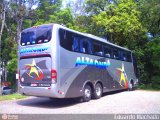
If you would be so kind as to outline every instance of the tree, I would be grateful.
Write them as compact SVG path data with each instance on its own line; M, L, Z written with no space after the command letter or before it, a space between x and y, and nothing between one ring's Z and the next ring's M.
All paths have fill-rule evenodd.
M43 1L45 0L40 0L38 7L33 14L35 18L33 21L34 26L35 25L38 25L51 22L50 20L52 16L52 20L54 16L56 16L57 13L60 12L62 4L61 0L57 0L54 2L53 0L49 0Z
M140 18L142 22L143 26L145 26L147 29L150 34L151 32L152 37L157 37L160 33L160 10L159 12L160 6L160 1L158 0L140 0L138 3L139 7L139 11L140 10L142 14L141 13L141 18Z
M82 15L78 16L72 21L74 21L73 24L74 22L73 26L70 26L70 28L81 32L87 33L91 33L91 27L90 27L92 20L91 22L91 17L83 15L81 16Z
M3 64L2 57L2 52L1 48L2 42L2 35L4 28L5 25L6 11L8 3L9 2L4 1L0 1L0 14L1 22L0 35L0 69L2 72L2 62ZM2 95L1 86L1 74L0 77L0 97Z
M26 1L18 0L13 0L9 1L7 0L3 0L1 1L0 2L0 11L1 18L0 22L1 24L0 39L1 53L0 51L1 61L0 66L3 67L2 78L3 81L6 81L6 77L5 77L7 73L6 67L10 60L13 59L17 60L17 55L13 56L8 55L10 54L10 52L14 49L11 47L16 46L17 46L18 41L19 43L21 29L22 29L23 20L28 16L28 13L37 0L24 0ZM13 70L15 71L11 74L15 74L17 70ZM17 52L17 48L14 47L14 48ZM13 66L17 67L14 63ZM13 77L12 79L14 79ZM0 84L1 85L1 81ZM1 89L1 86L0 87Z
M59 24L64 25L67 27L69 27L73 25L73 17L70 9L69 8L65 8L67 9L64 9L56 13L54 14L56 15L50 15L50 20L47 22L53 23L54 23L54 22Z
M129 47L127 48L133 49L133 45L134 47L136 43L139 43L138 39L139 40L141 39L140 36L143 37L144 33L145 35L146 30L142 25L139 18L140 18L140 13L137 9L137 7L133 0L120 0L117 2L117 6L116 4L111 4L106 7L105 11L104 11L99 14L92 17L93 23L97 26L96 31L98 31L97 34L103 35L107 37L110 41L119 45ZM103 32L98 32L101 30ZM132 47L131 45L132 42Z
M62 5L60 0L58 0L54 3L55 2L51 3L48 1L43 2L45 1L40 1L39 6L35 11L34 14L36 17L35 22L34 20L34 25L40 25L46 23L56 23L67 26L68 27L69 27L73 25L73 17L71 11L71 9L70 8L60 9Z
M17 81L14 79L16 78L15 73L17 73L17 63L18 65L17 60L17 56L18 58L17 53L17 47L16 40L15 42L11 44L12 48L10 52L9 54L8 52L8 55L10 58L7 63L6 65L7 69L9 72L7 73L8 77L8 79L7 80L12 84L14 89L16 90L17 88Z
M10 10L8 11L10 15L11 15L13 20L15 21L17 25L16 26L16 36L15 41L16 39L17 43L19 43L20 37L20 33L22 29L22 25L25 18L26 19L29 15L29 14L32 9L33 5L37 4L38 1L36 0L28 0L24 1L20 0L12 0L10 4L11 4L10 6Z
M159 53L160 41L159 43L160 37L159 39L160 33L160 11L159 13L160 5L160 1L158 0L140 0L137 2L138 8L141 13L140 19L142 24L147 30L146 34L148 35L147 42L147 43L142 46L145 46L141 49L143 49L143 57L140 58L142 59L138 61L141 61L144 67L143 68L143 69L145 73L141 74L144 75L141 80L141 83L145 85L153 88L160 89L159 87L160 83L159 82L160 76L158 72L159 70L160 72L159 65L160 67L159 58Z
M66 8L70 8L72 12L73 17L82 16L85 14L86 14L85 11L85 0L71 0L66 3Z
M156 37L158 38L155 38L151 41L146 44L145 45L143 52L144 50L144 56L142 60L140 61L143 61L144 66L143 70L144 69L146 76L145 75L143 79L141 79L141 83L148 87L158 89L160 89L160 80L159 82L160 78L159 72L160 70L160 63L159 59L160 53L160 37Z
M86 0L86 8L85 8L87 13L91 14L92 15L96 14L96 15L101 13L101 12L105 11L105 9L108 3L109 5L110 1L111 0Z

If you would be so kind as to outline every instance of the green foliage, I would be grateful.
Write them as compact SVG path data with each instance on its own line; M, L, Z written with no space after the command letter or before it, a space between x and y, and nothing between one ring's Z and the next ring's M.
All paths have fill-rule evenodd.
M19 94L15 93L15 94L6 95L4 96L0 96L0 101L8 100L12 100L21 99L28 98L26 96Z
M8 80L9 81L10 81L14 89L16 89L17 85L16 83L17 79L16 81L16 76L15 76L17 72L17 64L18 66L17 61L17 57L18 59L17 52L17 44L14 44L14 45L11 50L9 54L10 58L11 58L8 62L7 66L8 74L8 78L7 76Z
M148 74L147 79L148 77L148 80L146 84L151 84L152 87L157 88L158 88L159 85L160 87L160 73L159 75L160 67L160 38L154 38L153 40L146 44L145 55L146 55L145 60L147 61L144 61L145 69L145 70Z
M68 7L67 9L64 9L56 13L54 14L56 15L50 15L50 19L49 22L52 23L56 23L60 24L65 25L68 27L73 25L73 17L72 16L71 11Z
M23 25L23 29L27 28L32 27L32 21L30 19L26 19L25 21L24 19Z
M160 87L158 85L154 84L154 86L150 84L140 84L138 87L138 88L146 90L160 90Z
M105 10L105 8L108 2L106 1L108 0L86 0L86 12L92 14L98 14Z
M49 0L45 1L44 0L40 0L39 5L39 7L35 10L33 16L34 14L35 19L34 20L34 25L39 25L47 23L50 23L52 18L54 20L56 19L56 14L62 10L60 10L61 6L61 0L56 0L56 2L53 2ZM52 21L52 23L55 22L55 21Z
M70 28L81 32L88 33L86 32L91 33L91 29L92 30L90 26L92 21L91 22L91 18L87 16L77 16L74 21L74 25L72 26L70 26Z
M151 60L151 64L152 62L153 66L157 68L157 74L159 74L160 68L160 37L158 38L152 39L154 40L150 43L152 55Z
M148 30L148 32L150 32L155 38L160 32L160 16L159 18L160 14L160 0L140 0L139 3L139 9L141 12L142 13L141 18L143 26L146 26Z
M97 27L97 31L101 29L103 29L101 33L101 35L105 36L107 32L107 37L110 41L118 44L124 46L131 48L136 45L137 39L139 39L140 35L141 34L145 34L146 31L141 24L139 17L140 17L140 13L137 9L137 7L135 3L131 0L119 0L118 3L119 4L109 4L104 11L97 15L92 17L93 22Z
M135 51L136 52L139 63L137 64L139 65L141 69L141 74L140 79L141 84L145 84L143 85L141 86L148 88L146 89L156 88L154 89L159 89L160 83L160 77L159 73L160 69L160 60L159 62L160 56L159 58L160 54L160 38L154 38L154 39L148 42L144 45L143 49Z

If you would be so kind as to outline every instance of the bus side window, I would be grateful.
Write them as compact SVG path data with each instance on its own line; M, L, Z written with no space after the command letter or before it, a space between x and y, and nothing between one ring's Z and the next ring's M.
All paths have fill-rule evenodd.
M127 52L126 55L127 61L129 62L133 61L131 59L131 52Z
M85 53L85 48L83 46L83 40L81 38L80 43L80 52Z
M48 30L47 33L47 37L46 38L48 39L46 39L48 42L51 38L51 34L52 34L51 30ZM45 40L43 41L45 42Z
M102 50L102 46L99 44L93 43L93 54L100 56L104 55L103 54Z
M68 50L72 51L73 39L74 39L73 34L74 33L61 29L60 30L59 34L60 32L60 43L62 47Z
M120 59L119 52L117 49L114 49L113 52L113 58L119 60Z
M104 56L108 58L111 58L111 49L110 48L104 47Z
M122 51L121 52L121 60L126 61L127 61L127 57L126 52Z
M78 37L74 37L73 41L72 50L73 51L77 51L78 53L79 49Z
M93 54L92 49L92 44L90 40L88 38L88 43L89 45L88 50L88 54Z
M131 62L131 53L127 51L121 51L121 60L129 62Z
M88 54L92 54L92 52L91 49L92 51L91 46L91 42L88 40L84 40L82 37L80 40L80 52L87 53Z

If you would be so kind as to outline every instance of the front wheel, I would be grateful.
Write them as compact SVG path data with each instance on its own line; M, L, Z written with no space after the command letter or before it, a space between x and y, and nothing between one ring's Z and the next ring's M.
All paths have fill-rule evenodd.
M86 85L83 90L83 97L82 98L83 102L87 102L91 100L91 95L92 91L90 86L88 85Z
M102 87L100 83L98 83L95 85L95 89L93 94L93 98L98 99L102 96L102 90L103 92Z
M132 81L129 85L128 91L133 91L133 84Z

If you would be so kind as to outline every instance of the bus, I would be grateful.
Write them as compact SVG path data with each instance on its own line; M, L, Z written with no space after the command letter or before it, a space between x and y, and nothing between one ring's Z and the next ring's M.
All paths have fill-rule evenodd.
M18 49L19 49L18 58L19 85L19 92L25 95L34 96L54 98L82 98L83 102L88 102L93 98L98 99L106 92L118 90L127 89L131 90L138 85L138 80L136 60L134 54L129 50L123 47L111 43L106 40L99 37L93 35L72 30L64 26L58 24L52 23L54 24L45 24L28 28L22 31Z

